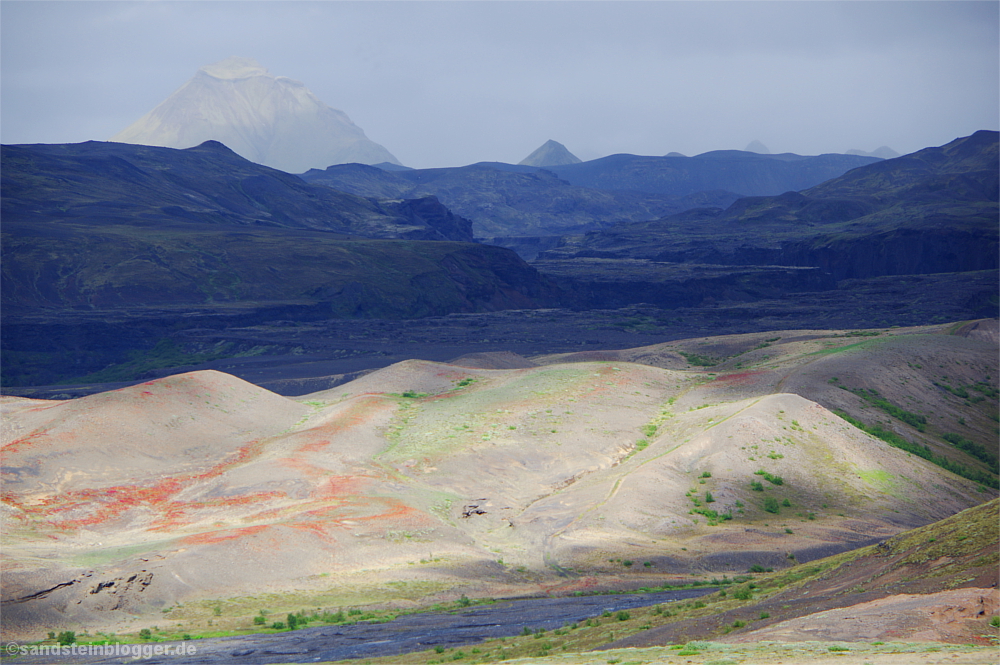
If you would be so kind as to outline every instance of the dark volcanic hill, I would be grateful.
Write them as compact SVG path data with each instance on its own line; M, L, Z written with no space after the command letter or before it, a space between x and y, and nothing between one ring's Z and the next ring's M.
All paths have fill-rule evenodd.
M745 265L818 266L838 279L993 269L998 265L998 132L981 131L943 146L863 166L807 190L766 197L749 197L738 200L727 209L695 209L653 222L624 224L608 230L564 238L561 246L540 255L547 259L579 257L644 258L660 261Z
M138 308L168 306L184 309L230 304L311 306L330 316L402 317L535 306L552 301L554 289L510 250L464 242L425 242L471 240L470 224L431 198L385 201L367 199L304 183L295 176L248 162L215 141L187 150L92 142L73 145L4 146L3 151L3 262L2 301L7 315L42 310L60 318L73 308Z
M377 201L306 184L296 176L250 162L214 140L185 150L93 141L79 144L2 146L2 208L5 226L51 221L104 225L119 224L150 226L187 222L229 226L313 229L369 237L472 241L471 225L433 200L411 201Z
M548 236L605 228L617 222L649 220L701 205L728 205L739 196L726 192L715 192L694 198L620 191L604 191L574 186L543 169L484 163L455 168L421 169L389 172L360 164L335 165L321 171L314 169L300 176L307 182L366 197L411 198L434 196L455 213L472 220L476 237L507 236Z

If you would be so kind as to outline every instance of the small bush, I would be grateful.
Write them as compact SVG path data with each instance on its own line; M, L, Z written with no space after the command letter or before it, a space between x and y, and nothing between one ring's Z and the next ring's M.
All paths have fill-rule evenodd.
M743 628L746 624L745 622L740 620L735 620L732 625L734 629Z
M763 492L764 488L762 484L758 481L751 481L750 486L751 490L754 491Z
M620 621L625 621L630 619L630 613L626 611L620 611L616 614L616 618Z
M56 639L60 645L67 646L76 643L76 636L74 631L64 631L59 633ZM148 639L150 633L149 629L144 629L139 633L141 638L144 631L147 636L142 639Z
M773 496L768 496L764 498L763 511L774 514L779 514L780 510L780 507L777 500Z
M265 625L266 623L266 617L262 616L263 615L259 615L254 617L253 622L254 625Z
M279 622L274 622L271 627L277 630L281 630L285 629L285 623L283 622L277 621Z
M705 502L707 503L711 503L716 501L711 493L712 492L706 492L705 495Z
M747 587L743 587L736 589L733 593L733 597L738 600L750 600L752 597L752 591Z

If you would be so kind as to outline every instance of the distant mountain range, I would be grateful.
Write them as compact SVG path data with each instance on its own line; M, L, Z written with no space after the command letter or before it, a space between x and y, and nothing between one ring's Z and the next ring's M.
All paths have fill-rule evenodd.
M453 168L389 171L358 164L335 165L323 170L312 170L300 176L307 182L366 197L395 198L435 197L457 214L472 221L476 237L509 236L549 236L586 231L610 226L617 222L648 220L703 205L729 206L739 195L727 192L694 193L687 197L624 191L596 190L572 185L545 169L492 163Z
M794 155L761 155L740 151L719 151L693 157L653 157L617 155L587 162L539 167L490 163L440 169L382 170L355 164L336 165L323 170L313 169L301 175L304 180L361 196L410 198L434 195L456 213L472 221L476 237L549 236L606 228L620 222L643 221L705 206L726 207L741 196L772 194L813 186L856 167L877 162L877 158L840 155L805 157Z
M871 152L867 152L856 149L849 150L844 154L852 155L871 156L883 159L892 159L900 156L900 154L887 146L882 146Z
M328 107L301 83L285 77L275 77L253 59L233 57L200 69L195 76L154 109L110 139L115 142L189 149L208 140L217 140L250 161L294 173L317 167L349 162L398 164L396 158L382 146L368 139L363 130L352 122L344 112Z
M615 228L562 239L562 245L541 254L547 259L578 257L642 258L660 261L745 265L819 266L838 279L857 277L996 269L998 262L998 132L982 131L940 147L929 148L899 158L872 163L800 192L789 192L776 196L742 198L724 210L720 208L694 209L653 222L619 224Z
M839 176L852 169L876 162L878 158L851 155L827 154L816 156L802 156L790 153L776 154L759 154L747 151L725 150L704 153L693 157L675 156L643 156L619 154L577 164L548 167L559 177L576 186L598 189L637 191L675 196L684 196L701 191L723 190L745 196L777 195L787 191L799 191Z

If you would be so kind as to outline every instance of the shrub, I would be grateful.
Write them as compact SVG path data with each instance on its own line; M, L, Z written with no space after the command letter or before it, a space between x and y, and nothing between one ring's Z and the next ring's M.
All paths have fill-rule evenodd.
M283 622L277 621L279 622L274 622L271 627L277 630L281 630L285 629L285 623Z
M750 588L746 587L740 587L733 592L733 597L738 600L750 600L752 597L752 592Z
M745 622L740 620L736 620L733 624L733 628L736 629L744 627L746 624Z
M151 630L147 628L144 628L139 631L139 635L140 639L147 640L151 639L152 635Z
M771 496L767 496L764 500L763 508L765 512L776 514L780 513L780 507L777 500Z
M711 493L712 492L706 492L705 497L705 502L707 503L711 503L716 501Z
M754 491L763 492L764 488L762 484L758 481L751 481L750 486L751 490Z
M64 631L59 633L56 639L60 645L67 646L76 643L76 636L74 631ZM147 634L147 639L150 633L149 629L142 629L144 630L139 632L141 637L143 631Z
M253 622L254 625L265 625L266 623L266 619L263 615L259 615L254 617Z
M616 618L620 621L625 621L629 619L630 619L630 613L626 611L620 611L616 614Z
M703 478L711 478L712 476L711 472L707 471L704 471L701 475L700 477Z
M762 469L761 469L757 471L756 470L755 475L759 475L763 477L770 482L775 485L783 485L783 481L782 477L775 475L769 473Z

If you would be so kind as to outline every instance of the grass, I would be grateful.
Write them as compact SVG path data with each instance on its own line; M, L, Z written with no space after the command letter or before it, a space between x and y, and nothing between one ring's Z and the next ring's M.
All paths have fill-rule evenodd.
M933 454L928 447L919 445L877 425L867 425L843 411L834 408L834 413L859 429L895 447L925 459L960 476L994 489L1000 489L1000 480L997 476L978 469L973 469L942 456Z

